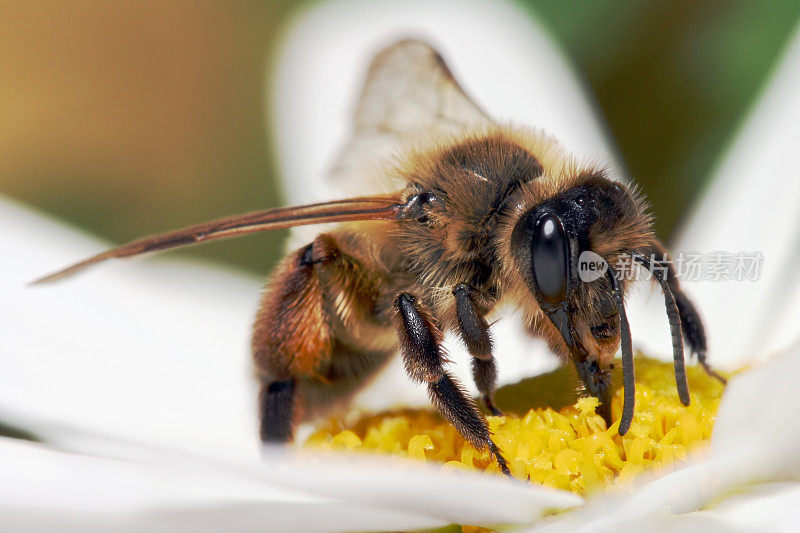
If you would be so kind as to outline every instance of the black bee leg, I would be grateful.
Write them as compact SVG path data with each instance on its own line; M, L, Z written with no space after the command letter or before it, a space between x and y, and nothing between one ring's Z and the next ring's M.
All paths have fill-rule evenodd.
M263 443L284 443L292 440L293 432L295 383L292 379L287 381L275 381L263 384L259 394L260 428L260 436Z
M473 378L487 409L495 416L501 416L502 412L494 405L493 394L496 387L497 372L495 359L492 354L492 341L488 324L483 316L479 312L472 297L472 289L469 285L462 283L455 286L453 293L456 303L456 313L461 337L472 357L472 364Z
M667 282L675 299L681 322L682 333L691 354L696 355L698 361L707 374L724 384L728 381L711 367L706 359L707 347L707 342L704 327L700 316L692 302L680 288L676 273L669 255L663 245L657 241L655 247L656 251L665 261L655 261L660 268L666 268Z
M706 358L707 346L706 336L702 322L697 311L689 298L676 285L673 289L673 294L675 297L679 312L683 334L691 353L696 355L699 363L703 368L707 374L725 384L727 380L713 369L708 363Z
M487 449L492 453L501 469L507 475L511 476L507 463L492 439L486 422L474 403L464 392L459 385L443 368L444 357L441 348L442 334L430 314L413 295L402 293L395 300L395 321L405 368L409 376L413 381L427 384L430 398L439 413L454 426L465 439L478 449Z

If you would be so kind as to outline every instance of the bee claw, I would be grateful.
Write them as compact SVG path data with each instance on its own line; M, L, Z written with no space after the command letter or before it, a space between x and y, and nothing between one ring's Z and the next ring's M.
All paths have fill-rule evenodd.
M483 400L486 407L490 412L492 416L503 416L503 412L495 405L493 399L488 395L484 395Z
M701 366L708 375L718 380L721 384L726 385L728 380L725 378L716 371L706 362L704 358L697 357Z
M490 440L489 444L489 448L491 453L495 458L501 470L504 474L510 478L514 479L508 467L507 462L494 442Z

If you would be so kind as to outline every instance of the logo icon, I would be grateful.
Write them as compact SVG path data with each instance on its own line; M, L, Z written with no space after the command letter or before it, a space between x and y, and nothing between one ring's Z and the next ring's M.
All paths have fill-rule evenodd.
M586 283L592 282L604 276L609 267L608 263L598 254L588 250L581 253L578 259L578 271L580 280Z

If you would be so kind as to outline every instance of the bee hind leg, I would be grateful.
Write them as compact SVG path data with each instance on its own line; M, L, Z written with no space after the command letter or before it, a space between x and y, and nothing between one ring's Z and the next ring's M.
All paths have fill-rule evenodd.
M487 424L474 403L465 393L460 386L443 368L443 359L441 347L442 334L429 313L414 296L402 292L395 301L397 331L406 372L413 381L427 384L431 400L438 412L456 428L462 436L478 449L488 449L494 457L504 474L511 476L505 459L493 441Z
M266 442L286 442L292 439L293 427L342 406L388 359L395 349L395 343L391 336L391 323L387 316L379 321L374 315L380 279L375 267L365 264L339 243L347 237L340 234L320 234L313 242L286 256L275 269L266 286L254 327L252 341L253 361L262 384L258 399L261 439ZM361 336L349 335L346 324L357 324ZM381 344L381 333L386 339L385 345ZM365 346L368 335L371 344Z
M260 428L260 436L263 443L284 443L292 440L293 432L295 380L285 380L262 384L259 394Z

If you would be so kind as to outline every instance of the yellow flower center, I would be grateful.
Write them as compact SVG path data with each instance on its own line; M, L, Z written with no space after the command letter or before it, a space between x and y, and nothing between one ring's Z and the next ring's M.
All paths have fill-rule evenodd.
M686 460L687 453L703 446L710 438L723 387L698 367L687 367L691 392L691 406L681 405L676 392L672 365L639 356L636 365L636 410L631 428L623 438L617 434L618 422L607 429L604 420L594 412L598 402L595 398L582 398L559 410L548 408L531 409L524 416L508 413L504 416L487 418L494 440L508 461L510 470L516 478L582 494L592 493L604 488L626 486L641 472L667 472ZM305 441L307 446L388 454L443 464L444 469L474 469L500 473L497 465L486 451L479 451L463 440L453 427L432 411L408 409L363 416L351 424L332 419ZM613 419L618 420L622 411L622 388L616 390L612 404ZM548 378L535 379L537 389L547 385ZM524 396L524 388L516 387L514 394ZM563 387L563 383L555 383L551 386Z

